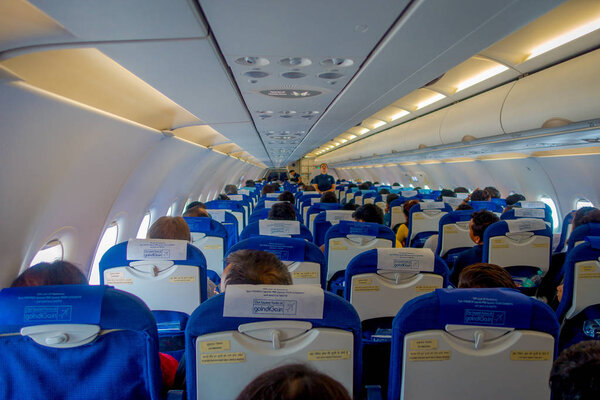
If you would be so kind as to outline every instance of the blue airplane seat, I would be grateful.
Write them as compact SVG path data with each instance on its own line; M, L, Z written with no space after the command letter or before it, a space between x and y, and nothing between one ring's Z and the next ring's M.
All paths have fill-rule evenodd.
M558 354L567 348L582 341L595 340L600 340L600 304L595 304L585 308L573 317L563 321L559 335Z
M505 199L497 198L491 198L490 201L497 204L502 207L506 207L506 201Z
M238 232L241 232L244 227L247 223L246 212L241 202L234 201L230 200L213 200L205 203L207 210L210 214L212 209L219 210L227 210L235 216L238 221Z
M250 216L249 220L249 224L251 224L258 221L262 219L267 219L270 211L270 208L264 208L264 203L262 208L256 208Z
M335 379L357 398L360 391L361 359L360 321L353 307L343 299L312 286L230 285L225 292L210 299L197 308L189 319L186 330L186 375L188 400L205 399L233 399L250 381L263 372L280 365L300 361ZM263 297L265 292L271 290L289 290L300 291L303 286L301 293L295 297L297 302L293 312L306 309L303 304L312 303L320 314L297 317L275 311L272 315L265 305L274 303L272 299ZM230 377L225 385L222 377ZM236 310L227 304L238 306Z
M362 204L374 204L382 201L382 195L376 192L369 192L362 195Z
M415 195L408 197L404 196L403 192L399 192L399 198L393 200L390 204L390 211L391 215L390 226L393 229L397 225L404 223L409 224L404 213L402 205L406 202L412 200L419 200L415 193Z
M243 249L247 249L267 251L273 253L282 261L287 264L294 284L317 284L326 290L326 283L327 269L323 253L317 246L303 239L271 236L256 236L241 241L231 248L228 254Z
M535 218L543 220L550 226L552 226L552 218L551 214L546 209L542 208L522 208L516 207L501 214L500 219L503 220L509 220L521 218Z
M248 225L242 232L240 236L240 240L244 240L251 237L263 235L272 236L284 236L304 239L312 242L312 235L307 227L302 224L298 221L268 220L260 220ZM261 224L268 221L271 222L277 222L288 225L297 225L300 227L295 231L297 232L299 228L299 233L289 234L283 232L280 234L275 235L271 235L266 233L261 233Z
M519 218L519 219L499 221L490 225L485 231L483 241L483 247L482 262L494 264L506 268L518 285L522 286L524 291L535 290L526 288L534 288L538 287L542 277L549 270L553 237L552 230L542 219L528 218Z
M185 329L189 316L188 314L181 312L165 310L153 310L152 313L156 321L159 343L159 351L172 356L179 361L184 353L185 349Z
M189 314L203 301L207 299L207 277L205 257L197 247L182 240L144 239L133 239L113 246L105 252L99 263L100 284L113 286L119 289L135 295L142 299L151 310L169 310L183 312Z
M306 213L307 217L306 219L307 223L306 225L310 230L314 238L314 220L319 213L323 211L330 210L339 210L343 207L338 203L315 203L309 207Z
M485 398L490 400L517 399L550 399L550 389L548 383L548 372L556 355L556 342L560 326L552 309L547 305L511 289L490 289L439 289L409 301L398 313L392 324L392 342L388 399L426 399L477 400L482 398L482 393L476 388L485 388Z
M461 252L467 250L475 245L470 236L470 231L469 224L473 210L462 210L458 211L453 211L441 217L439 224L439 234L436 252L435 253L445 260L450 270L452 270L457 257Z
M355 212L351 210L326 210L320 212L315 218L313 222L313 230L314 243L318 246L322 246L325 242L325 237L328 230L332 225L337 223L341 220L354 221L352 214Z
M561 322L565 319L570 319L577 315L583 309L591 305L600 304L600 236L587 236L583 242L572 249L567 253L565 261L562 268L564 277L563 295L556 312L558 318Z
M328 290L343 297L344 287L345 282L344 277L346 267L355 256L367 250L378 248L390 248L395 246L395 235L391 229L381 224L373 223L340 220L338 224L334 225L327 231L325 239L325 258L327 262L328 276Z
M569 251L577 246L577 245L582 244L587 236L600 236L600 223L588 223L579 226L573 230L567 241Z
M240 231L238 218L228 210L223 209L219 210L211 209L212 210L207 210L211 216L212 219L220 223L225 229L227 233L227 248L233 246L238 240Z
M0 291L0 328L2 360L0 364L0 397L5 400L28 399L87 399L91 400L110 399L161 399L162 380L158 350L158 336L154 317L144 302L135 296L106 286L62 285L50 286L7 288Z
M576 210L573 210L565 215L562 225L560 239L558 244L553 253L561 253L565 250L565 246L569 237L572 232L572 223Z
M212 218L204 217L183 217L189 227L191 235L191 239L192 244L200 249L205 257L208 271L216 273L218 279L222 270L223 258L227 251L229 243L227 229L220 223ZM215 282L214 274L210 274L209 278Z
M472 206L474 210L480 210L484 209L495 213L502 213L503 209L501 205L496 202L492 201L470 201L468 204Z
M439 228L439 221L443 216L452 211L451 205L441 202L423 202L415 205L410 209L409 214L408 228L407 247L422 248L425 242L431 235L438 234Z

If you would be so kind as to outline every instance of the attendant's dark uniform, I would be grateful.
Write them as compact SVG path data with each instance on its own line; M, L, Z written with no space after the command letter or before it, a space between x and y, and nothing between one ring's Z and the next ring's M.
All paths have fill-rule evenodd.
M331 175L325 174L319 174L312 179L311 184L317 184L320 191L326 191L330 189L335 184L335 180Z

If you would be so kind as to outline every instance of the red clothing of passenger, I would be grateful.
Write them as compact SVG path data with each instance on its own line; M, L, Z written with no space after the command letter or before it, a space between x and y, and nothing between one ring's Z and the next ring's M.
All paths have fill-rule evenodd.
M173 387L175 378L175 374L177 370L179 363L175 358L170 355L162 353L159 353L160 360L160 364L162 375L162 379L164 388L168 390Z

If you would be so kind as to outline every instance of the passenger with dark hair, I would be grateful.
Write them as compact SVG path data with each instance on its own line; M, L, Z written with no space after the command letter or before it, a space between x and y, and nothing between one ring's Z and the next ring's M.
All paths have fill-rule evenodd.
M337 203L337 198L334 192L326 192L324 193L323 193L320 199L320 203Z
M454 189L454 193L469 193L469 190L467 188L459 186Z
M316 400L320 399L327 400L350 400L351 398L345 388L337 381L329 376L319 372L302 364L289 364L264 372L247 385L237 397L235 400Z
M391 185L394 186L399 186L401 185L397 182L395 182Z
M600 341L592 340L580 342L562 351L558 357L554 362L550 373L550 377L549 381L553 400L595 400L600 398Z
M304 188L304 192L312 192L316 191L314 187L310 185L305 185Z
M409 218L410 210L413 206L419 203L419 201L415 199L416 200L409 200L403 204L403 212L406 218L406 222L401 224L398 228L396 235L396 247L399 248L405 247L408 236L408 222Z
M315 176L311 182L311 183L317 192L322 193L329 191L335 191L335 180L332 176L327 174L328 170L328 167L326 163L322 163L320 166L321 172L319 175Z
M246 284L292 285L292 280L291 275L286 265L274 254L266 251L243 249L232 253L228 255L225 262L226 266L221 277L221 292L225 292L227 285Z
M478 188L476 188L467 199L471 201L489 201L490 199L490 195L486 190L482 190Z
M255 187L255 181L253 180L246 180L245 183L245 187Z
M261 194L263 196L269 193L275 193L276 191L275 187L269 184L266 184L262 187Z
M352 215L355 220L359 222L369 222L374 223L383 224L383 212L380 207L379 207L374 204L365 204L365 205L358 207Z
M211 217L206 209L206 208L199 206L194 206L196 207L189 208L183 215L183 217Z
M230 200L230 199L226 194L222 193L217 196L216 200Z
M206 205L203 203L199 201L193 201L187 205L184 212L186 212L192 208L196 207L200 207L201 208L206 209Z
M600 210L594 207L582 207L575 212L572 223L573 227L572 229L575 229L580 226L589 223L596 223L600 222Z
M237 188L235 185L231 184L227 184L224 189L224 193L228 195L232 194L233 195L239 194L238 193Z
M361 191L366 190L370 190L371 185L367 182L365 182L358 185L358 189Z
M512 206L521 201L525 201L526 200L525 196L515 193L511 195L509 195L506 199L506 205L508 206Z
M279 195L277 199L279 201L284 201L288 202L292 204L295 203L295 198L293 194L289 191L286 190Z
M473 206L469 205L471 204L466 203L462 202L464 203L459 204L455 210L456 211L469 210L473 210Z
M517 289L517 287L509 273L503 268L495 264L481 263L477 263L466 267L460 272L458 280L458 288L508 288Z
M457 197L455 192L449 189L442 189L440 195L437 200L439 201L443 201L443 197L451 197L455 198Z
M491 198L501 198L501 194L499 190L492 186L489 186L484 188L485 189L483 190L488 192Z
M450 279L451 283L457 285L459 275L463 269L470 265L482 262L483 242L484 233L488 226L499 221L499 217L495 214L486 210L481 210L473 212L469 226L471 240L477 245L458 254Z
M282 202L273 204L269 212L268 216L268 220L285 220L296 221L296 214L293 206L288 202Z
M342 210L351 210L353 211L357 209L359 207L356 204L352 203L348 203L342 206Z
M390 194L390 190L386 188L381 188L383 189L380 189L378 193L381 195L388 194Z
M66 261L58 260L51 263L45 262L39 263L29 268L22 273L12 282L11 287L49 286L50 285L65 285L82 284L87 285L88 281L85 275L74 265Z

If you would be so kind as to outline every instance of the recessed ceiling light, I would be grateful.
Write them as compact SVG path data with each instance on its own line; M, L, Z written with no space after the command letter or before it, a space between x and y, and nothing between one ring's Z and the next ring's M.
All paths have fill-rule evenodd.
M268 59L260 57L246 56L248 57L242 57L235 60L237 64L248 66L264 66L269 64L270 63Z
M395 114L391 117L391 121L394 121L405 116L409 114L409 112L405 110L401 110L401 111Z
M340 141L341 143L345 143L349 140L345 139L341 139Z
M350 135L347 137L351 140L356 138L358 136L354 135Z
M526 59L527 60L531 59L547 52L563 45L596 30L600 29L600 18L578 27L560 36L550 40L532 49L529 55Z
M310 59L301 57L288 57L280 60L279 63L285 66L292 67L303 67L312 64L312 62Z
M438 93L433 96L417 104L417 110L421 109L438 101L446 97L446 96L440 93Z
M383 121L379 121L377 122L373 125L373 129L376 129L386 124L387 123Z
M361 135L362 135L370 131L370 129L366 128L360 128L362 129L358 132L360 136Z
M346 67L350 66L354 64L353 60L345 58L335 57L331 57L333 58L328 58L322 61L321 60L321 65L325 66L326 67Z
M507 70L509 68L503 65L499 65L489 69L462 82L458 83L456 92L459 92L463 90L479 83L486 80Z

